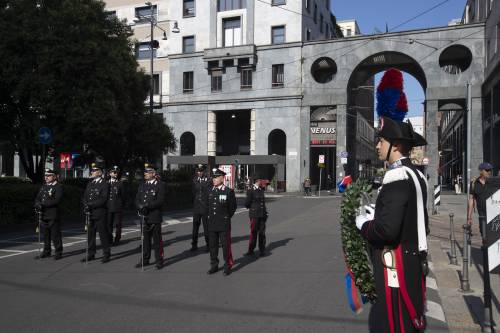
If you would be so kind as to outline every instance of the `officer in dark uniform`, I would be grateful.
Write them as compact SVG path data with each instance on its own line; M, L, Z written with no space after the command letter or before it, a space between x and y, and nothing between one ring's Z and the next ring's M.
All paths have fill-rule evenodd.
M144 180L139 186L135 201L136 207L140 215L144 217L143 232L143 254L144 258L140 258L145 262L139 262L135 268L139 268L143 266L149 265L151 253L151 239L153 240L153 244L155 256L155 267L160 270L163 266L163 245L161 229L162 217L162 207L164 203L165 195L165 185L161 180L157 179L157 174L155 168L150 164L145 164L144 176Z
M62 258L63 245L62 240L59 205L63 196L63 189L62 185L58 183L56 173L51 169L46 169L44 177L45 179L45 183L39 191L35 200L35 209L38 214L41 214L41 222L39 227L43 228L44 244L44 250L38 258L43 258L50 257L51 253L51 239L55 249L55 254L54 259L58 260Z
M114 166L109 172L110 177L108 182L109 186L109 197L107 202L108 214L108 230L110 243L117 245L121 239L122 223L122 215L125 196L125 192L123 183L118 178L119 170L118 166ZM113 243L113 231L115 225L116 227L115 237Z
M196 251L198 247L198 238L200 225L202 222L203 226L204 236L207 248L205 252L209 252L209 246L208 217L208 190L210 186L208 177L204 174L205 168L200 164L197 168L196 174L193 180L192 188L193 194L193 219L192 242L191 251Z
M87 258L82 259L82 262L94 260L96 251L96 232L98 231L101 244L103 251L103 257L101 261L104 263L110 262L110 249L108 227L106 222L107 212L107 204L109 192L109 185L103 177L103 166L97 163L92 163L91 168L91 176L92 180L88 183L84 193L83 200L84 213L89 215L90 219L88 228L88 254Z
M370 332L423 332L426 326L425 313L425 277L427 273L427 249L428 219L426 205L427 182L424 176L411 162L408 157L412 148L426 144L425 139L413 131L411 124L399 122L386 117L380 117L379 140L376 148L380 159L389 162L389 169L386 173L375 206L365 205L356 218L356 224L364 238L368 241L372 250L370 251L378 298L376 303L372 305L369 320Z
M208 225L209 235L210 259L211 269L206 273L212 274L218 271L219 260L218 259L219 243L223 244L222 245L224 261L224 275L229 275L234 262L232 257L231 246L231 219L235 212L237 207L236 197L234 191L223 184L225 173L219 169L213 169L213 176L212 181L213 187L209 190L208 197Z
M251 230L248 252L245 255L249 256L254 254L255 247L259 242L259 250L260 256L265 256L265 248L266 240L265 231L268 214L266 207L264 189L262 186L262 177L255 175L254 178L255 182L251 188L247 190L245 205L245 207L249 209L249 214Z

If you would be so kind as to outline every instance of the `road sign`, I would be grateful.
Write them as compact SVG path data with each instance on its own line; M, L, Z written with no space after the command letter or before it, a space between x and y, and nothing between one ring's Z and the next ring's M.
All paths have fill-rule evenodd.
M343 158L342 156L341 160L341 164L347 164L348 163L348 159L347 158Z
M50 129L46 127L41 127L39 130L38 134L39 142L42 144L50 144L52 140L52 134Z
M423 165L428 165L429 163L429 158L428 157L424 157L422 161Z
M340 157L343 158L348 158L348 153L347 151L343 151L340 153Z
M325 155L319 155L319 162L317 163L324 164L325 162Z

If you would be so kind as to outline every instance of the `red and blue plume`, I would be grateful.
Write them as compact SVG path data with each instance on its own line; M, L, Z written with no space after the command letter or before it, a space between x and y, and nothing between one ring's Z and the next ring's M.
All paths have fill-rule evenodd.
M344 193L347 188L352 182L352 178L350 175L346 175L341 181L340 180L337 184L338 189L339 193Z
M377 89L377 113L379 117L383 116L388 117L396 121L401 122L403 121L406 115L408 108L406 96L403 90L403 75L399 70L392 68L385 72Z

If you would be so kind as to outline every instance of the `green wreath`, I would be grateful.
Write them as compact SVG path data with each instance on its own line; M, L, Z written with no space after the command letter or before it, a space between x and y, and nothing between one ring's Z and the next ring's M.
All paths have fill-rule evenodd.
M340 221L341 227L341 237L343 250L347 269L352 273L356 285L359 289L361 295L365 297L372 302L377 298L375 287L375 282L370 261L368 257L367 248L367 244L365 240L359 232L355 224L356 213L360 205L360 201L363 193L371 193L371 185L362 180L357 180L348 187L344 193L341 205L341 217Z

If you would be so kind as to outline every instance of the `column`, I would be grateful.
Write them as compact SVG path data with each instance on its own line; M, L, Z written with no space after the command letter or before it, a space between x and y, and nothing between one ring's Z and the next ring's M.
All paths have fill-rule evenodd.
M337 119L336 128L337 132L336 155L336 174L337 182L342 179L345 175L344 167L341 163L340 153L346 151L347 151L347 104L341 104L337 106ZM351 159L355 158L354 154L347 157Z
M207 142L207 155L210 156L216 156L216 113L212 111L208 111L208 115Z
M429 159L429 163L427 167L428 183L429 183L428 194L427 207L430 212L432 210L434 191L434 185L436 185L438 180L439 154L438 149L438 100L426 100L425 131L425 137L427 141L427 145L425 148L426 157Z
M256 155L256 111L257 110L253 109L250 112L250 155Z

